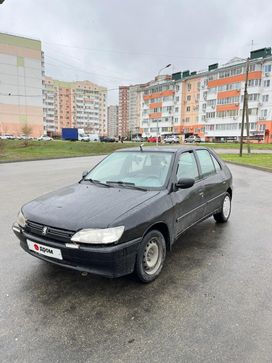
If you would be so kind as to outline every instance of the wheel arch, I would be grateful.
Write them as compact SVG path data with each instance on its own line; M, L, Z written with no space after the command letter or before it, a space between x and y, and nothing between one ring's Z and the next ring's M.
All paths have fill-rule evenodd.
M153 224L147 228L143 235L143 239L144 238L146 234L152 230L157 230L161 232L165 239L167 252L171 250L171 237L169 228L166 222L164 222L160 221Z

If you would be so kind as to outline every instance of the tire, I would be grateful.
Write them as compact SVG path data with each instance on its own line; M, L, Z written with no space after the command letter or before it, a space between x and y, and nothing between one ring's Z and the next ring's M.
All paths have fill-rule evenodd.
M213 215L214 218L217 223L226 223L228 220L230 216L231 212L231 198L229 193L226 193L226 194L222 203L221 210L220 212Z
M152 230L144 236L142 241L136 258L135 273L140 281L144 283L148 283L154 281L158 276L161 272L166 255L166 244L165 239L161 232L157 230Z

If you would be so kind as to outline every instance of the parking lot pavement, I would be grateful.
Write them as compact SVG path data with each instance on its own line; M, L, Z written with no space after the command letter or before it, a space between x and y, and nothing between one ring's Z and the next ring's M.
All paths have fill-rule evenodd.
M0 165L0 246L1 250L0 277L0 354L2 362L179 362L271 362L272 352L272 294L271 283L272 269L271 174L231 165L235 185L232 217L226 225L216 225L212 218L186 232L174 246L173 251L169 254L160 277L152 284L142 285L131 277L112 280L90 275L84 276L77 272L53 266L29 256L21 249L10 228L21 205L39 195L78 180L82 172L102 158L91 157L60 160L25 162Z

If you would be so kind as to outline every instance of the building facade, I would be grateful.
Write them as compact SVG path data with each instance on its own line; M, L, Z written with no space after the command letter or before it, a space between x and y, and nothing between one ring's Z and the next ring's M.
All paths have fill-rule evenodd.
M107 124L108 136L111 137L118 137L118 106L116 105L109 105L107 109Z
M42 87L43 65L43 57L41 49L41 41L12 35L8 34L0 33L0 133L5 134L9 133L17 136L23 133L22 129L26 124L31 130L31 135L35 137L39 136L43 134L43 102Z
M118 136L124 137L128 135L129 130L128 126L129 122L129 86L120 86L119 89L119 95L118 124Z
M89 81L65 82L53 79L49 77L44 77L43 97L44 101L44 126L46 133L56 135L61 135L61 129L67 127L83 128L86 133L94 133L102 135L107 135L107 114L106 110L107 94L107 89L97 85Z
M180 80L174 81L171 76L166 75L156 76L156 79L142 86L141 109L141 126L140 130L143 137L148 137L166 134L179 133L181 132L181 108L182 88L182 84Z
M151 136L162 135L166 133L177 133L186 136L193 135L199 135L203 141L214 141L239 140L241 133L242 114L247 62L245 59L235 58L223 65L214 64L209 66L207 71L195 72L184 71L167 76L156 77L154 81L149 82L142 91L141 108L141 131L144 136ZM250 138L255 141L272 142L272 64L271 47L250 52L248 79L248 101ZM243 134L246 135L246 126Z

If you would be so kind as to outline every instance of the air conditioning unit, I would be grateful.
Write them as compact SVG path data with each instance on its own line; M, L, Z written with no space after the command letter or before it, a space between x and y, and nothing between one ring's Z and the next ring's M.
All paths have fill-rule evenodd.
M262 106L263 105L261 101L260 103L259 101L258 106Z
M233 120L237 120L238 118L238 116L234 116L233 119Z
M235 103L235 106L239 106L239 103Z
M215 109L215 106L213 105L210 107L213 109Z
M271 76L270 75L270 73L266 72L265 75L267 77Z

